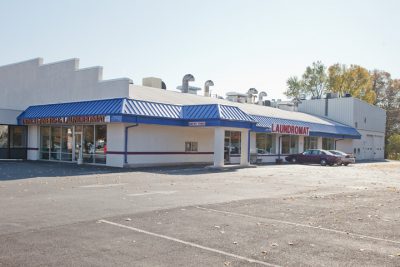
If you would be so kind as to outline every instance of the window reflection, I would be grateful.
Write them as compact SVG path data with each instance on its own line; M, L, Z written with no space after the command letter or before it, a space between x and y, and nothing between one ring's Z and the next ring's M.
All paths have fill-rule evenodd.
M74 146L74 133L83 133L83 144L82 148L83 160L86 163L99 163L104 164L106 163L107 141L107 125L85 125L83 126L80 125L76 126L40 126L40 159L52 160L73 161L73 151L75 150L75 154L80 152Z

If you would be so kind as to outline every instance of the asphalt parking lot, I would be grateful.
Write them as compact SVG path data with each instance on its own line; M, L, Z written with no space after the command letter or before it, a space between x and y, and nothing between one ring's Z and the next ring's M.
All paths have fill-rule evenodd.
M271 165L248 169L232 169L221 171L213 171L199 167L163 168L132 170L40 162L0 162L0 266L255 266L400 266L400 162L362 163L347 167L327 167L307 165Z

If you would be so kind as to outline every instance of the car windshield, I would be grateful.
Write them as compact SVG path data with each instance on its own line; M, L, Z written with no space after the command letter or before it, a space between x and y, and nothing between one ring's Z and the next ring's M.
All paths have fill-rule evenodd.
M327 155L329 155L334 156L334 154L329 151L323 150L323 152Z
M344 155L346 154L340 151L333 150L329 150L329 152L333 153L331 154L340 155Z

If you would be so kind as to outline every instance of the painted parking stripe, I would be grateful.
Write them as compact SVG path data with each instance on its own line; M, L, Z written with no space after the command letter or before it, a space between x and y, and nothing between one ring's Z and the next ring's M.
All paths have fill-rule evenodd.
M321 230L345 235L357 237L361 239L371 239L371 240L387 242L396 244L400 244L400 241L393 240L375 237L364 235L348 232L334 229L327 228L308 225L307 224L295 223L293 222L274 219L263 217L244 214L240 213L225 211L214 209L197 206L195 206L196 208L207 211L219 213L223 214L236 216L250 218L260 220L270 221L272 222L302 227Z
M149 192L140 193L126 194L129 196L144 196L149 195L160 194L167 195L176 193L178 191L153 191Z
M265 266L275 267L279 267L281 266L277 265L257 260L238 255L227 252L212 248L200 245L195 243L182 240L172 237L155 233L129 226L117 223L102 219L97 222L104 223L133 231L141 233L160 238L186 245L192 247L197 248L215 253L227 256L252 263L256 263Z
M114 184L96 184L88 185L78 186L81 188L102 188L113 187L126 185L126 183L116 183Z

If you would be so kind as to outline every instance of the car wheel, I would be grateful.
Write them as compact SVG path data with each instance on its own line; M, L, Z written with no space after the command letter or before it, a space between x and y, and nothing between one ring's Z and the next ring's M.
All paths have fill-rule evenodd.
M291 160L291 164L292 162L293 164L297 162L297 159L296 158L292 158Z
M349 163L345 163L342 165L347 166L349 165Z
M321 159L320 162L321 166L326 166L327 165L327 161L325 159Z

